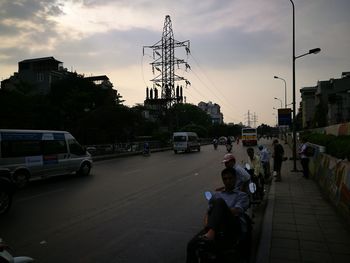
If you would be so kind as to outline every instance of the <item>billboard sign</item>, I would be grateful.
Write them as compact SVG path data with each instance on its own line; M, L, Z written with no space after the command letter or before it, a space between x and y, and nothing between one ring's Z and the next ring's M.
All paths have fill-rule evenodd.
M290 126L292 123L291 112L293 111L289 108L281 108L279 109L278 110L278 125L281 126Z

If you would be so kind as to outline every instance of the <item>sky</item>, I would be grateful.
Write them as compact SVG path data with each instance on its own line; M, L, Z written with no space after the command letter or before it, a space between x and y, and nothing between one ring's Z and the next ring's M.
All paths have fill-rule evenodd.
M170 15L175 39L179 41L189 40L191 53L187 55L182 48L177 48L175 52L176 57L183 59L190 65L191 69L186 71L184 67L177 68L175 73L188 79L191 84L184 88L184 95L187 103L197 104L201 101L220 104L225 123L246 123L255 116L256 124L276 125L276 109L292 102L292 5L290 0L203 0L199 1L181 0L165 0L159 1L137 0L0 0L0 80L6 79L18 71L18 62L27 59L51 56L62 62L67 69L86 76L107 75L124 100L124 105L131 106L144 102L146 95L146 87L152 87L151 80L154 76L150 65L152 50L147 48L143 55L143 46L150 46L161 40L165 16ZM318 81L341 77L341 73L350 70L350 0L294 0L295 8L295 46L296 56L303 54L314 48L321 48L321 52L296 59L296 106L301 100L299 89L303 87L316 86ZM286 93L283 80L273 78L277 76L286 80Z

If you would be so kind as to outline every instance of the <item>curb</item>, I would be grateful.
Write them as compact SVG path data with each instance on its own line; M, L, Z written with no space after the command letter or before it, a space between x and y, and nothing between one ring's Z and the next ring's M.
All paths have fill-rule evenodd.
M272 235L272 223L274 210L275 192L275 183L272 182L271 185L267 201L267 205L264 216L262 226L262 231L259 243L259 248L257 253L256 260L255 262L260 263L265 263L269 262L270 256L271 245Z
M125 157L130 156L141 155L144 153L141 151L134 151L136 152L131 152L112 154L96 156L92 156L92 160L95 162L111 159ZM172 150L172 147L165 147L167 148L163 148L151 149L151 153L154 152L160 152L165 151Z

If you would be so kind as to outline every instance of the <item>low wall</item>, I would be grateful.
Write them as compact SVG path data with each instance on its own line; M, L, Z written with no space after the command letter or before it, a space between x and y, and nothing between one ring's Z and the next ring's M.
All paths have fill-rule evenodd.
M341 135L350 135L350 122L346 123L343 123L325 127L321 128L318 128L310 130L311 131L318 133L330 134L338 136Z
M323 153L318 150L316 150L314 157L310 159L310 168L311 176L314 180L318 182L322 190L329 198L336 208L345 218L350 225L350 162L348 161L340 160L329 155Z

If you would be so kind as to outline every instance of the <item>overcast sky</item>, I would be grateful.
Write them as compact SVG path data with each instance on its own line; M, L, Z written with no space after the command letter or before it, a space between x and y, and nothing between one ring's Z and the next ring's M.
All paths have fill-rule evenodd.
M284 78L287 84L287 104L292 103L292 6L289 0L202 0L198 1L182 0L165 0L159 1L135 0L0 0L0 79L6 79L18 70L18 62L25 59L52 56L64 63L64 67L87 76L105 74L109 77L114 86L125 100L125 104L131 106L144 101L146 86L153 86L149 80L153 78L150 65L152 52L148 49L142 56L142 47L154 44L161 39L165 16L170 15L175 39L179 41L190 40L191 55L187 56L183 50L176 50L176 56L185 60L191 65L191 71L185 72L183 68L179 68L176 73L187 78L192 83L184 91L187 102L197 104L201 101L217 103L221 106L225 122L246 123L249 109L251 115L256 114L258 126L262 123L276 125L276 108L280 108L280 101L273 98L281 99L284 107L284 84L282 80L274 79L274 75ZM322 49L321 53L300 58L296 62L296 88L297 106L300 101L300 87L315 86L318 80L327 80L331 78L340 78L342 72L350 70L350 0L294 0L296 21L296 56L305 53L310 49L317 47Z

